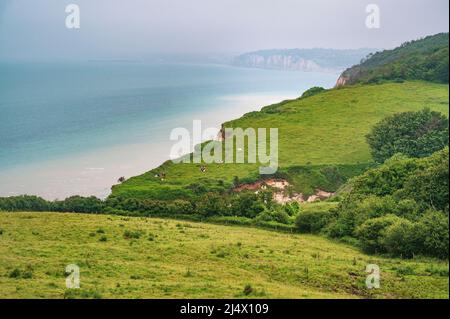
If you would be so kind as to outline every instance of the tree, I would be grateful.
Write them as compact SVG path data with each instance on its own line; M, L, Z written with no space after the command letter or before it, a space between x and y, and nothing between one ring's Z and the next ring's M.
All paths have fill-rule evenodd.
M254 218L265 210L266 206L260 199L259 195L249 192L242 192L237 196L233 199L231 209L233 214L237 216L241 216L250 218Z
M431 210L424 214L418 223L418 228L416 232L423 246L422 252L423 254L446 259L449 255L449 218L440 212Z
M307 90L302 94L301 98L306 98L312 96L313 96L322 92L326 90L322 87L316 87L318 86L314 87L313 87Z
M417 230L416 232L417 226L410 221L405 219L400 219L396 221L385 230L384 235L381 241L386 250L393 256L401 256L405 258L412 258L416 254L421 251L421 245L420 238L416 237Z
M228 215L228 204L223 196L215 193L209 193L202 196L196 203L196 207L199 214L205 217L215 216L219 216Z
M449 126L448 119L440 113L428 110L427 108L417 112L409 112L399 113L386 118L374 126L371 131L366 137L373 157L376 162L381 163L392 156L397 153L401 153L409 157L426 157L437 151L442 149L449 144Z
M365 222L361 225L356 228L355 232L356 236L360 241L363 250L369 253L382 253L387 251L383 242L386 229L393 224L402 219L394 215L387 215L382 217L370 219Z

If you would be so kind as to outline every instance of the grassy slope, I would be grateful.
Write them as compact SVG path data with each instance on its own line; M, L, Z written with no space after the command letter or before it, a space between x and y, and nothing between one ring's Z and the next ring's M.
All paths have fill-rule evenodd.
M280 158L280 172L285 174L299 192L312 193L316 187L331 191L335 191L339 184L326 179L320 174L322 165L340 165L340 172L345 177L357 175L372 161L365 136L373 125L385 117L397 112L416 110L426 107L448 114L448 86L423 82L407 82L347 87L332 90L305 99L295 100L264 108L262 112L254 112L234 121L225 124L226 127L279 128ZM246 164L222 164L208 165L208 170L206 174L200 172L198 164L174 164L167 162L155 170L130 179L123 184L113 187L113 196L156 198L157 199L170 199L178 197L189 197L191 193L185 187L196 182L201 182L213 188L223 184L229 188L234 177L258 179L257 166ZM155 172L163 171L167 173L167 180L162 182L154 177Z
M448 263L428 260L407 261L367 256L348 246L331 242L318 236L285 234L255 229L156 219L126 218L115 216L47 213L0 213L0 298L62 298L65 294L74 297L133 298L172 298L176 297L199 298L243 297L242 292L245 285L250 284L256 292L248 297L284 298L388 297L393 298L420 297L449 298ZM81 290L66 290L64 271L66 264L77 263L81 269ZM365 287L365 266L371 262L381 266L381 289L369 291ZM32 278L8 278L14 268L32 270ZM143 234L139 239L126 240L123 236L124 230L141 230ZM103 229L107 242L98 241L102 234L96 233L99 228ZM150 234L157 236L153 242L148 239Z

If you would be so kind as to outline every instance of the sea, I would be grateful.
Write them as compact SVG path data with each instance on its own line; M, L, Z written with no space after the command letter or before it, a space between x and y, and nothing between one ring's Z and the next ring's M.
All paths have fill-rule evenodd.
M27 194L40 196L50 200L61 199L74 195L106 197L119 177L127 178L146 172L169 159L170 149L175 142L170 140L170 133L175 128L186 128L192 132L193 120L201 120L203 128L220 127L221 123L239 117L248 112L256 111L267 105L298 97L307 89L314 86L329 88L335 84L339 73L302 72L241 68L224 65L207 64L118 61L89 61L85 62L33 63L0 63L0 197Z

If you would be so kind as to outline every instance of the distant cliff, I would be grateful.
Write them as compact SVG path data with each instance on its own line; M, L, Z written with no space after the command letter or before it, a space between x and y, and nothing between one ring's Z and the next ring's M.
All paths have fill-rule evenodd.
M370 53L373 49L340 50L330 49L286 49L284 50L269 50L257 51L243 54L235 58L232 63L233 65L243 67L270 69L297 71L319 71L332 72L341 71L349 67L358 63Z

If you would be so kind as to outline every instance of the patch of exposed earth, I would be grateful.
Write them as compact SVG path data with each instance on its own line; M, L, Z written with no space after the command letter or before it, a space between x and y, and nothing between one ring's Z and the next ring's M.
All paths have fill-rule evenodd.
M240 192L248 190L258 192L269 188L273 190L273 197L274 201L280 204L284 204L294 202L300 203L321 201L331 197L336 193L327 192L323 190L317 189L314 194L309 196L305 196L301 193L294 193L288 192L288 187L291 186L289 182L283 179L270 179L258 181L254 183L243 184L236 187L234 189L235 192Z

